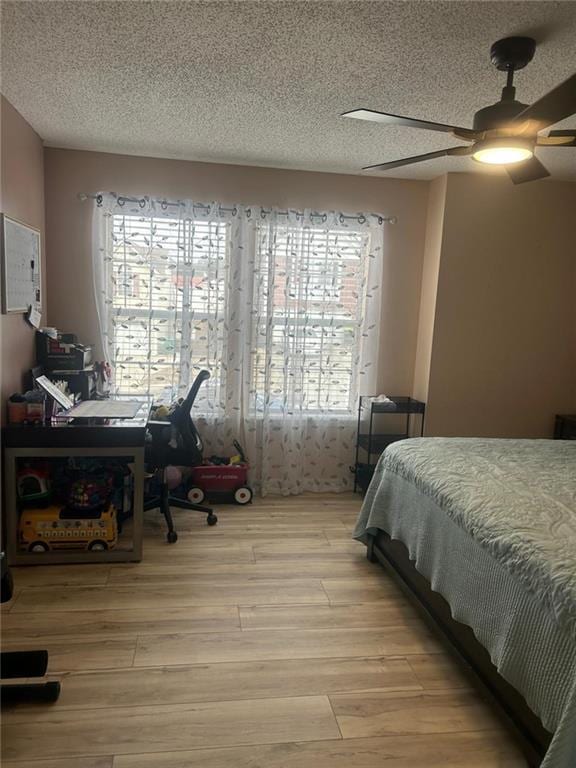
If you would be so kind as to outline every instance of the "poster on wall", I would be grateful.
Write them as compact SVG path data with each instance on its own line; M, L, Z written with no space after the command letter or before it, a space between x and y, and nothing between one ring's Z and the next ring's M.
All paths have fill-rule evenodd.
M0 250L2 281L2 313L20 313L27 312L32 308L39 311L41 307L41 255L40 232L32 227L10 218L4 214L0 214Z

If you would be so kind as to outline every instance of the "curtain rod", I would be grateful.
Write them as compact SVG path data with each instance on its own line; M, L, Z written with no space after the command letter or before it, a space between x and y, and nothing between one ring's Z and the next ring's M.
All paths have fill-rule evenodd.
M141 198L122 196L117 196L117 202L121 206L127 202L132 202L137 203L143 208L148 200L145 198ZM98 207L103 203L103 197L99 194L79 193L77 198L83 201L90 199L96 200ZM158 203L165 210L168 206L179 207L184 205L184 201L168 201L165 199L155 199L150 202ZM363 214L357 215L348 215L340 214L339 221L350 220L355 220L361 224L366 223L366 218ZM397 216L387 217L378 214L371 214L377 218L379 224L386 223L397 224ZM287 216L293 213L298 218L303 218L304 213L299 211L279 211L278 214L282 216ZM219 210L236 215L237 207L231 207L220 206ZM192 207L207 210L211 207L206 204L198 203L194 203ZM310 213L311 218L316 217L326 221L326 215L315 212ZM272 211L261 208L261 214L263 218ZM246 210L250 211L250 207Z

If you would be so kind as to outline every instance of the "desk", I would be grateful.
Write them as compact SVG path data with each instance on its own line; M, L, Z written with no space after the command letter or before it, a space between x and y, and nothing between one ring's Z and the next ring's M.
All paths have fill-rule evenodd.
M138 561L142 558L144 460L145 438L150 406L143 406L140 415L133 419L110 420L106 423L71 423L60 421L44 426L7 426L2 431L4 451L7 549L8 564L13 565L82 562L117 562ZM124 458L131 468L133 494L132 501L131 547L110 549L106 551L88 551L84 549L61 548L43 552L24 551L19 545L19 509L17 493L17 474L19 462L26 459L54 459L71 457Z

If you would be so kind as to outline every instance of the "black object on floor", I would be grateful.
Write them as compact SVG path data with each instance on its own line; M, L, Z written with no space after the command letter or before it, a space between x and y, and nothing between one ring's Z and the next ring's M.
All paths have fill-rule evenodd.
M29 677L42 677L46 672L48 664L48 653L45 649L36 651L24 651L2 652L0 658L2 680ZM0 683L0 697L2 705L23 702L54 702L58 699L60 692L60 683L55 681L40 683L30 683L10 684ZM5 553L1 551L0 555L1 577L1 593L0 598L2 603L7 602L13 597L13 583L11 573L7 565Z

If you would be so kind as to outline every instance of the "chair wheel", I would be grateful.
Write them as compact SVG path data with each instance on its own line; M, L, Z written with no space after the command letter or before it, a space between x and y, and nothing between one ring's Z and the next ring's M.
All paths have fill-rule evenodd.
M207 523L210 527L211 526L215 525L218 521L218 519L216 515L212 513L208 515L207 519Z
M169 531L167 534L167 542L171 544L176 542L178 539L178 535L176 531Z

